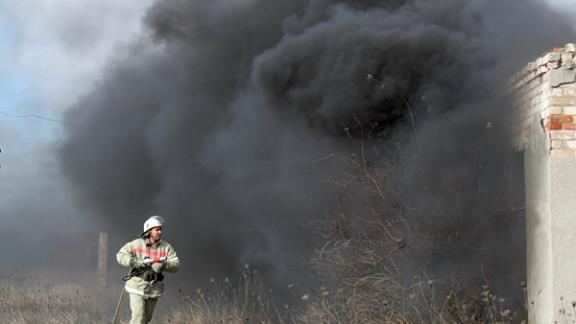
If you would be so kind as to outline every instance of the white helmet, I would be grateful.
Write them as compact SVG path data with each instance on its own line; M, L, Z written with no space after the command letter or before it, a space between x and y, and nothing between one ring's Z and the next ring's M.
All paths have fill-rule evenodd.
M151 229L155 227L159 227L163 226L164 220L161 216L160 216L154 215L156 216L152 216L145 221L143 227L143 231L142 235L144 235Z

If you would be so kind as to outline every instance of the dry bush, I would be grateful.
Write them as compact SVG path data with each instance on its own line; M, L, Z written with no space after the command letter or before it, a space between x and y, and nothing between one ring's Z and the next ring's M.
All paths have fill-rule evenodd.
M385 155L393 158L386 160L378 157L376 164L367 162L363 147L362 155L346 159L352 171L347 176L333 182L340 190L339 206L321 224L324 245L318 249L314 264L325 285L308 299L307 313L301 318L308 323L519 323L525 318L523 308L512 311L505 307L505 300L494 296L490 282L479 267L473 274L467 269L459 272L459 258L465 259L469 252L467 244L487 238L494 224L491 218L499 215L496 207L483 214L470 226L464 216L459 215L452 218L449 212L453 205L473 204L478 202L461 202L467 191L459 182L467 181L469 176L454 170L452 182L454 190L440 191L430 187L428 196L417 198L421 200L429 199L424 206L432 206L443 213L443 218L439 221L433 208L410 208L398 198L403 186L391 185L413 181L409 179L397 179L400 173L392 172L398 168L397 152ZM447 261L446 265L434 264L434 258ZM432 274L428 270L429 264L434 270ZM485 199L477 193L476 199ZM476 172L472 168L463 172Z

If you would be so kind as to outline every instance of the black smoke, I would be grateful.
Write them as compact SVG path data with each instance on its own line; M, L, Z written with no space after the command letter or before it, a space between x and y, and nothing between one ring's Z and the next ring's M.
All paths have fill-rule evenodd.
M574 33L565 20L533 1L441 1L229 0L157 0L144 19L145 34L127 50L121 51L111 59L99 84L73 106L67 116L68 134L59 152L64 172L76 190L79 202L99 217L102 228L128 239L136 235L148 215L159 213L167 219L166 239L173 242L184 260L184 269L198 275L230 273L246 262L257 265L271 276L289 281L304 272L315 240L308 226L331 210L334 188L324 180L337 177L345 168L339 157L359 150L357 136L361 130L375 129L382 143L404 145L407 161L417 155L418 172L409 161L397 171L412 182L398 184L401 202L426 210L432 203L423 198L424 181L440 184L443 175L456 169L465 172L471 146L487 157L486 170L489 183L509 165L501 162L507 153L504 114L507 108L503 94L508 76L549 48L568 42ZM467 205L458 212L474 215L485 211ZM516 234L513 225L499 227L499 233ZM495 131L484 137L486 123L493 122ZM452 212L438 213L438 222L443 224ZM464 217L462 227L471 226L473 217ZM461 203L478 204L477 196Z

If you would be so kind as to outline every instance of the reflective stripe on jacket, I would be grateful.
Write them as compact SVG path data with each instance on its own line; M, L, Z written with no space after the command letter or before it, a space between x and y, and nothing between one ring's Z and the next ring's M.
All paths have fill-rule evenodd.
M162 240L151 245L148 238L141 237L125 244L118 252L116 256L117 262L123 266L131 269L136 267L137 261L145 258L158 259L165 257L167 258L165 271L170 272L175 272L179 270L180 266L180 261L173 247L168 243ZM126 292L137 294L149 298L156 298L161 296L164 290L164 281L149 282L140 277L134 276L127 281L125 286Z

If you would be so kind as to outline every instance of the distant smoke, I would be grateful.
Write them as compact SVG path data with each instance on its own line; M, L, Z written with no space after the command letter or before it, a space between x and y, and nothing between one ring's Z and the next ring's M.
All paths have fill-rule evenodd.
M504 152L505 136L482 136L485 122L492 121L498 130L507 127L501 115L506 108L500 99L506 78L530 59L553 46L565 43L574 34L564 21L533 1L442 1L217 0L166 0L155 3L144 19L149 34L110 62L103 81L88 95L81 99L68 114L69 134L60 151L65 174L75 186L80 202L101 216L102 225L130 238L129 233L136 235L145 217L157 212L166 218L167 239L175 243L190 273L228 273L244 262L255 263L279 278L293 278L302 268L312 250L313 240L306 226L331 210L331 187L322 180L338 177L344 168L337 157L358 150L358 144L348 139L345 129L353 133L378 123L379 131L405 144L415 132L419 155L419 170L423 170L405 190L401 200L420 208L432 208L417 188L428 177L437 177L456 169L462 171L471 146L487 155L486 174L498 177L504 168L495 152ZM460 212L471 211L471 206L464 206Z

